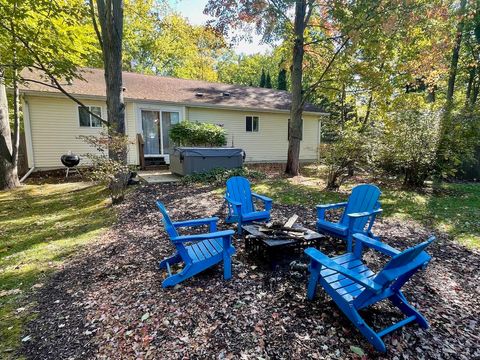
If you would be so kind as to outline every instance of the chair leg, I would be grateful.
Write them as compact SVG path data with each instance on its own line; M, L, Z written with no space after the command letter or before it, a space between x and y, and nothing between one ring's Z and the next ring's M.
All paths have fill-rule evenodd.
M312 260L310 266L310 274L307 291L307 297L309 300L313 300L315 296L320 273L320 269L321 265L317 262Z
M237 224L237 233L238 235L242 235L243 230L242 227L242 223L240 219Z
M401 310L405 315L410 316L415 316L419 324L422 328L426 329L430 326L424 316L409 303L401 291L399 291L393 295L389 298L393 304Z
M345 314L352 322L366 339L372 344L377 351L382 352L386 352L386 347L380 336L370 327L360 315L357 310L352 307L348 309L342 309Z
M232 265L231 258L226 249L223 252L223 266L224 276L224 280L230 280L232 276Z
M162 260L159 264L159 269L166 269L167 267L167 263L170 265L176 264L182 260L179 254L177 253L175 253L175 254L169 257Z

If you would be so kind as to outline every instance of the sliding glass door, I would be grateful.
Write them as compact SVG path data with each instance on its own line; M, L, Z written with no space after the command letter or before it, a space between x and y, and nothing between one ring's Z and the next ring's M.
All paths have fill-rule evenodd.
M162 155L168 164L169 161L169 155L173 149L173 145L169 138L170 127L180 121L180 113L175 111L167 111L141 110L141 115L143 135L145 144L144 151L145 156L150 157Z

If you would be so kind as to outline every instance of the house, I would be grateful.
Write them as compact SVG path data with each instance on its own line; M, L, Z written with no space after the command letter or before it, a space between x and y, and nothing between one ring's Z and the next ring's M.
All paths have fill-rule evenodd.
M242 147L246 153L246 162L285 162L287 157L289 109L291 98L288 92L269 89L140 74L123 72L124 97L126 108L126 132L131 142L128 155L129 164L140 165L139 139L144 141L144 159L169 163L169 154L173 146L167 134L171 125L184 120L213 123L223 126L228 134L227 146ZM93 151L77 136L97 134L101 129L101 123L56 89L30 81L21 88L22 102L24 114L28 164L30 168L48 169L61 167L60 156L70 151L80 155ZM67 91L88 106L91 111L106 118L105 87L103 69L82 69L82 79L64 86ZM304 114L300 158L304 161L316 161L320 139L321 117L327 114L314 105L306 104ZM34 80L38 74L31 72L23 75Z

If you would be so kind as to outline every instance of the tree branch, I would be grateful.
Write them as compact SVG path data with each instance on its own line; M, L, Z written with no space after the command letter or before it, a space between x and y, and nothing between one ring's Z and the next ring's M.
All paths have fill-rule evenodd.
M55 88L58 90L70 99L76 103L86 111L92 116L108 126L108 122L101 117L94 113L90 111L89 107L85 106L82 102L75 97L69 94L60 83L56 78L48 69L44 64L42 60L36 52L32 49L27 41L15 33L14 35L24 46L27 51L32 54L36 61L38 66L34 67L44 72L52 82L54 85L49 86ZM12 30L5 25L0 21L0 27L2 27L9 32L12 33Z
M96 19L95 11L94 7L93 0L89 0L89 4L90 14L92 21L94 30L98 39L100 46L103 52L103 42L102 38Z

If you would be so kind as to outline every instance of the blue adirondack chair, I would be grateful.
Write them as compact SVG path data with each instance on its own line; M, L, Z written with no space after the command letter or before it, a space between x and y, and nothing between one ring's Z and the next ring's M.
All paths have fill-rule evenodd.
M159 265L159 269L166 269L169 275L162 283L163 288L175 285L223 261L224 280L231 279L231 256L234 254L235 250L231 243L231 237L234 233L234 230L221 231L217 231L216 224L219 218L215 217L177 222L172 222L163 204L158 199L156 203L163 216L163 221L170 240L176 248L176 252L171 256L161 261ZM203 234L188 235L180 236L177 231L177 228L209 225L209 233ZM171 268L172 264L184 262L184 267L178 273L172 274Z
M428 324L425 318L414 307L410 305L401 291L402 286L419 270L425 267L431 258L424 250L436 237L431 237L426 241L401 252L386 244L361 234L355 234L355 250L336 257L330 258L315 248L308 248L304 251L311 259L310 268L310 277L308 285L307 296L310 301L314 298L318 281L341 310L367 339L378 351L385 352L386 348L381 338L397 329L415 321L423 328L428 328ZM385 299L389 299L406 317L402 320L378 332L373 330L360 315L358 311ZM362 260L362 249L364 245L391 257L390 261L377 274L370 270Z
M256 221L268 221L270 218L270 212L272 205L272 201L270 198L251 192L250 183L245 177L230 177L226 183L227 188L226 191L225 199L227 203L228 213L226 220L227 223L238 223L237 228L238 235L242 233L242 225ZM260 199L264 204L264 210L256 210L253 199Z
M362 184L353 188L350 196L347 202L337 203L338 204L316 205L317 213L317 230L321 233L327 234L347 241L347 251L352 252L352 237L354 233L361 233L371 237L375 238L371 231L373 225L376 217L382 210L378 201L381 192L378 187L368 184ZM334 223L326 220L325 217L326 211L341 208L345 208L338 223Z

